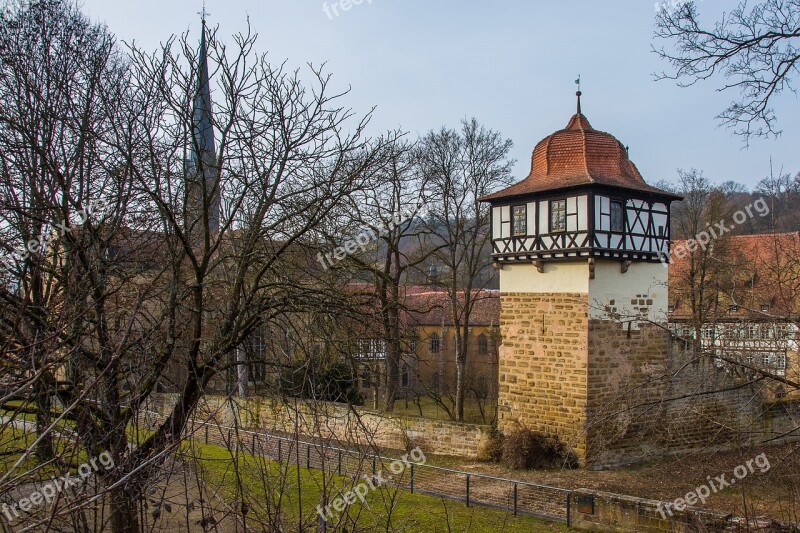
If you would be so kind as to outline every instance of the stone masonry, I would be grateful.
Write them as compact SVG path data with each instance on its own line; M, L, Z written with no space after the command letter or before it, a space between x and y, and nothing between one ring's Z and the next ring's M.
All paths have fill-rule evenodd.
M499 429L506 431L515 427L519 424L533 430L556 435L571 446L582 462L585 458L586 446L585 432L587 407L588 299L587 294L551 293L501 293L501 332L503 340L499 358Z

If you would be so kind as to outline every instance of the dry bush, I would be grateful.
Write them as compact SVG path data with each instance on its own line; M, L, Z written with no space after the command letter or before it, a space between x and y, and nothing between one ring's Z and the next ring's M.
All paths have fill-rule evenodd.
M493 427L490 432L489 437L486 441L481 444L478 453L478 460L486 462L498 463L502 460L504 445L504 437L503 433Z
M535 432L523 427L506 432L503 441L501 462L508 467L515 469L573 468L578 466L577 458L567 445L560 441L557 437Z

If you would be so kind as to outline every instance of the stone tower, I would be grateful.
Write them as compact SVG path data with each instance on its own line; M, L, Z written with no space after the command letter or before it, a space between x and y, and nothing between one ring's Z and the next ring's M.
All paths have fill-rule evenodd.
M612 135L594 129L581 111L578 92L578 111L564 128L538 142L533 152L530 174L520 182L481 199L492 206L493 263L500 271L502 345L499 358L499 427L505 431L519 424L537 431L556 435L570 445L584 465L623 463L626 448L634 444L647 424L624 409L633 399L662 394L658 385L649 382L653 368L664 368L669 349L669 335L665 328L667 309L667 262L670 236L670 204L681 197L648 185L629 159L627 149Z

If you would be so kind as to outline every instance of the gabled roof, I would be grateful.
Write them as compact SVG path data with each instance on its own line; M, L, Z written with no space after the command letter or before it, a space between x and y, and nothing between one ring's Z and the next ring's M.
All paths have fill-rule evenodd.
M407 326L453 326L451 302L447 291L430 288L422 291L406 291L404 319ZM472 326L499 326L500 304L499 291L480 289L482 290L473 290L472 295L474 302L470 322ZM464 305L465 294L461 290L458 295L459 307Z
M590 185L600 185L659 195L677 201L681 196L647 185L635 165L629 159L627 149L611 134L594 129L584 115L578 111L570 120L566 127L541 140L536 146L532 154L530 174L523 180L505 189L483 197L480 201L490 201L522 195L532 194Z
M436 287L413 285L402 285L400 289L401 308L400 313L400 320L405 327L428 326L453 326L450 296L447 291ZM499 326L500 302L499 291L484 289L474 289L472 293L473 305L471 320L471 326ZM379 304L375 294L375 286L369 283L352 282L347 285L346 289L352 292L355 298L360 298L364 303L366 309L371 307L376 314L379 310ZM465 297L464 290L458 292L458 306L463 308ZM366 329L374 335L376 326L369 325Z

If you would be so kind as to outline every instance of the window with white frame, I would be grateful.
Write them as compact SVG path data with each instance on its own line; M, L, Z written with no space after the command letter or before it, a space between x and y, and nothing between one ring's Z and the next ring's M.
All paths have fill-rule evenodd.
M527 205L518 205L512 207L512 231L514 236L524 236L528 234L527 229Z
M550 202L550 232L555 232L566 231L566 200L554 200Z

